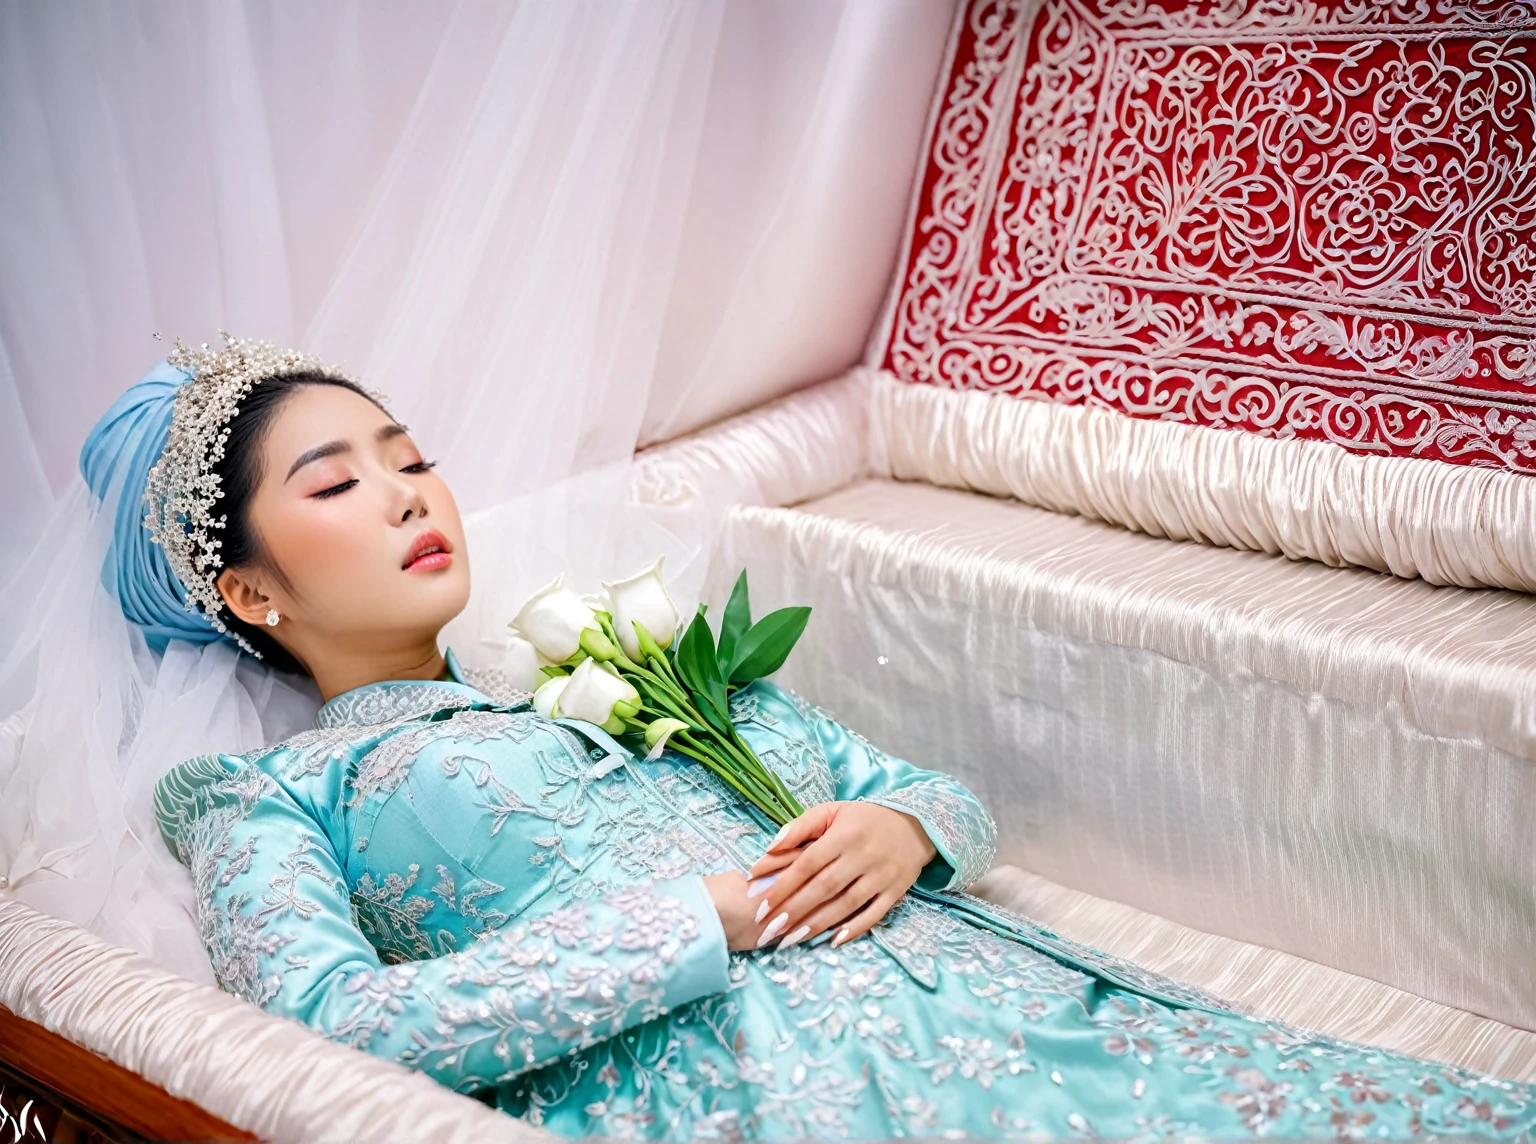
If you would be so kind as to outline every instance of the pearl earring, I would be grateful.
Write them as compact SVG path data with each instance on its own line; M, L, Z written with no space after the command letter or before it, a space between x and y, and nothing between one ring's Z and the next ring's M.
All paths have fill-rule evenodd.
M276 609L269 609L264 622L269 626L275 626L279 623L280 617Z

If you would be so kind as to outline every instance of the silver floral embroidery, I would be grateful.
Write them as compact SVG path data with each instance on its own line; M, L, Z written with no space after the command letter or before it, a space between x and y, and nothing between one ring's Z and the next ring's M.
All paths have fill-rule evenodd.
M468 707L476 702L475 697L458 688L423 682L416 682L387 684L356 689L337 696L322 706L316 717L316 728L323 730L350 726L355 727L397 722L429 715L441 710Z
M393 734L364 756L349 784L352 789L349 805L359 805L373 793L391 793L403 781L423 749L435 742L442 740L482 743L492 738L527 731L531 716L495 711L457 710L445 720L424 723Z
M452 871L444 864L436 865L437 880L431 888L431 896L412 892L420 877L420 864L411 863L403 875L392 870L377 880L372 872L364 871L351 894L354 922L386 964L424 960L454 952L459 946L456 930L476 940L500 928L508 920L504 911L486 908L488 899L493 900L505 887L483 880L460 891ZM447 918L433 930L425 924L434 910L440 909L457 916L458 923L450 926Z
M178 857L192 872L200 935L218 982L226 990L262 1006L271 1001L281 990L283 972L271 970L271 959L296 940L297 934L268 932L271 919L294 915L305 921L321 911L322 904L297 892L298 879L309 874L333 890L338 889L309 855L320 848L314 836L303 832L292 850L278 862L256 909L249 909L253 898L249 890L228 890L239 878L252 872L258 849L255 836L233 845L234 828L247 820L260 802L278 790L275 780L250 763L208 786L201 799L210 809L183 823L176 836ZM303 960L288 963L290 968L302 968Z
M480 691L499 705L515 706L531 699L531 692L513 684L505 671L499 668L477 668L461 667L460 672L465 682Z
M978 800L949 777L934 776L920 779L891 791L865 796L863 800L911 814L918 819L943 852L955 871L948 885L958 888L969 886L987 872L995 856L996 823Z
M351 894L354 922L387 965L425 959L454 951L455 945L451 933L427 934L421 924L434 907L431 899L423 895L409 893L419 878L419 865L412 863L404 876L395 872L388 872L381 881L376 881L370 872L363 873Z
M702 769L670 757L594 775L590 746L566 729L522 713L526 729L434 752L431 781L455 784L501 847L535 867L541 912L510 918L496 907L502 887L472 870L376 843L372 853L401 865L356 871L352 892L332 868L319 830L266 834L242 823L259 804L288 797L258 766L195 759L157 793L157 814L199 883L199 915L221 983L261 1004L302 1015L330 1038L422 1069L461 1090L495 1085L500 1107L568 1132L661 1138L939 1134L985 1104L967 1123L976 1134L1211 1134L1212 1125L1285 1136L1377 1132L1390 1109L1408 1109L1413 1132L1483 1131L1518 1114L1529 1095L1518 1088L1197 1007L1215 1003L959 892L913 892L867 936L833 950L826 942L730 957L730 988L663 1014L660 1001L680 956L700 939L701 918L636 879L730 870L758 854L770 832ZM384 962L442 956L353 971L328 992L310 989L306 919L347 913ZM815 781L832 782L814 716L796 717L776 691L750 691L751 736L777 763L796 754ZM356 759L387 736L453 737L455 719L351 729L345 757ZM1172 1069L1210 1092L1205 1120L1187 1122L1167 1112L1179 1092L1157 1087ZM1088 1075L1119 1084L1144 1115L1114 1119L1079 1087ZM937 776L898 787L928 811L969 794ZM1051 1032L1081 1030L1085 1069L1048 1057ZM1082 1108L1056 1118L1028 1100L1029 1084L1061 1089ZM887 757L857 741L854 766L884 768ZM969 843L991 834L979 807ZM377 789L410 770L382 766ZM282 752L261 765L282 769L290 759Z
M483 1004L467 1005L449 999L436 1002L436 1025L401 1054L402 1062L430 1071L439 1063L453 1063L474 1048L490 1042L492 1055L507 1066L496 1078L473 1078L476 1085L512 1079L551 1053L539 1043L552 1040L571 1052L590 1046L636 1022L662 1014L663 972L700 933L699 921L683 900L637 885L605 895L600 915L588 902L575 902L528 921L515 921L469 949L450 956L449 986L467 983L488 991ZM622 958L603 957L611 949L630 955Z
M418 970L411 963L359 970L345 981L344 992L356 999L350 1011L330 1028L320 1030L329 1040L358 1049L369 1050L375 1034L387 1036L394 1031L395 1019L406 1010L402 999L411 996Z

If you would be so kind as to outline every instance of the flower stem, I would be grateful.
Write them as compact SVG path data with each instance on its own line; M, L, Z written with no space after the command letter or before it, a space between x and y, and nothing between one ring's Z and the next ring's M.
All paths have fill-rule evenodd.
M735 730L727 712L724 718L729 733L723 732L704 716L696 699L677 677L675 668L665 657L649 656L645 665L635 663L623 650L611 618L599 616L599 625L618 651L612 663L641 692L643 709L655 716L677 718L688 724L687 730L674 733L668 745L703 764L780 826L803 812L801 806L777 774L764 764ZM644 724L632 720L632 724L643 730Z

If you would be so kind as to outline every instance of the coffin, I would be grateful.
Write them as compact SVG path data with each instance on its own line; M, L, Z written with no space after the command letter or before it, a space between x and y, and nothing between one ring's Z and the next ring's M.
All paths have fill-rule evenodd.
M890 299L861 369L636 457L631 498L655 519L704 530L713 549L704 596L718 607L740 567L750 567L755 604L812 603L813 621L781 679L907 758L955 772L984 797L1000 827L1000 863L976 888L1069 936L1199 985L1246 1011L1515 1079L1536 1080L1536 683L1536 353L1536 186L1528 7L1472 0L1414 4L966 0L957 14ZM349 1051L0 895L0 1069L26 1074L20 1043L87 1050L237 1131L272 1140L523 1139L543 1135L413 1072ZM89 1069L77 1064L71 1092L51 1073L55 1096L111 1123Z

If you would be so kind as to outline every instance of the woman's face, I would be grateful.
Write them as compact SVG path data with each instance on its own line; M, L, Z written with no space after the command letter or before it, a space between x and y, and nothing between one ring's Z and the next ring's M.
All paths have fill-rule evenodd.
M328 656L388 655L431 639L467 602L470 580L460 517L452 494L403 428L369 400L340 386L312 385L297 389L278 407L261 444L260 479L250 505L250 522L272 569L240 570L253 591L224 590L232 609L250 622L263 623L266 609L256 597L264 594L282 617L271 633L312 671Z

